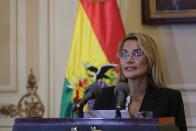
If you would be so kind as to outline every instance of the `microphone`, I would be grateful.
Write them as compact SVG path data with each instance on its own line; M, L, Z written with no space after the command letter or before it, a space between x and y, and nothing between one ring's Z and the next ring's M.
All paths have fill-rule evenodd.
M79 117L83 117L83 108L85 104L87 104L88 101L92 99L93 99L97 98L95 97L101 94L102 90L99 85L98 85L95 83L94 83L90 85L86 88L83 98L77 103L76 103L72 111L73 112L77 112Z
M114 91L114 95L116 98L116 114L115 118L121 118L121 114L120 109L121 111L123 104L124 106L124 102L129 93L130 90L127 83L121 82L123 83L118 83L115 88Z

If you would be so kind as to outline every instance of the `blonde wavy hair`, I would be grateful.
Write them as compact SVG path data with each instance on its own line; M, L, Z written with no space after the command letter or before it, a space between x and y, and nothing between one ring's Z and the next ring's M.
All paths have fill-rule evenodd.
M140 33L130 33L122 40L119 46L119 48L118 52L121 52L126 41L129 40L134 40L138 41L140 49L144 52L144 54L147 59L149 63L149 81L151 84L155 84L155 86L162 87L166 87L167 85L167 84L164 72L163 65L161 57L159 48L160 48L158 44L153 40L153 38L146 34ZM127 81L127 80L124 76L122 72L122 70L120 70L119 75L119 82L123 81Z

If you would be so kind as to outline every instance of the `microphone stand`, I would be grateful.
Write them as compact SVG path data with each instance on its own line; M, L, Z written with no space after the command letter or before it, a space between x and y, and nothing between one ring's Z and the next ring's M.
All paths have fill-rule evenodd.
M119 119L120 117L121 119L121 108L117 106L116 109L116 113L115 118Z

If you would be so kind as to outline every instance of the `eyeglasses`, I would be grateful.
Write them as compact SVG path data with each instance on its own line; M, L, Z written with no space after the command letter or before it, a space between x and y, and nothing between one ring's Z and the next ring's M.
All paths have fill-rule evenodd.
M132 56L136 58L140 58L138 57L144 56L144 54L142 50L140 49L134 49L130 54L127 50L123 50L117 54L119 58L122 58L126 59L130 57L131 56Z

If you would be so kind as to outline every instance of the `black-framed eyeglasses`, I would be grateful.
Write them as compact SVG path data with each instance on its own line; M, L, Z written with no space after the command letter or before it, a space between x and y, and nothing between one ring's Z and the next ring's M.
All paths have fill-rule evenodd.
M123 49L122 51L117 54L119 58L123 58L126 59L130 57L131 56L132 56L136 58L140 58L138 57L144 56L144 54L142 50L140 49L134 49L130 54L128 51Z

